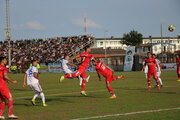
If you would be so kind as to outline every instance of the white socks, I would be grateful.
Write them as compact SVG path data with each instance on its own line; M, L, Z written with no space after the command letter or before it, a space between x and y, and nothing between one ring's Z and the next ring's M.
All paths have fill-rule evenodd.
M83 78L79 76L78 77L80 81L80 85L82 85Z
M41 98L43 103L45 103L45 98L44 93L40 93Z
M161 85L163 85L161 78L158 79Z
M158 78L158 80L160 83L160 85L163 85L161 78ZM157 86L157 83L155 79L154 80Z
M39 94L39 92L36 92L34 95L33 100L34 98L34 101Z

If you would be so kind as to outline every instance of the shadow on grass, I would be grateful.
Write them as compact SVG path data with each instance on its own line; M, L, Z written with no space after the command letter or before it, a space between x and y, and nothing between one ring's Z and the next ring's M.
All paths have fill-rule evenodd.
M125 87L123 88L114 88L112 89L121 90L132 90L132 91L136 90L143 91L148 89L146 88L131 88Z
M154 91L150 93L164 94L180 94L180 93L176 92L168 92L158 91Z
M11 91L31 91L28 89L18 89L16 88Z

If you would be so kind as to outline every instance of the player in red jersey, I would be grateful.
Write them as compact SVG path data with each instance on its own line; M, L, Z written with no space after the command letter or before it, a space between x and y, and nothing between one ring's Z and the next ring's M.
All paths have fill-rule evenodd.
M177 69L178 80L176 80L180 82L180 59L178 53L176 56Z
M11 82L15 84L18 82L16 81L15 81L9 78L7 74L7 68L5 66L7 63L7 61L5 57L0 57L0 101L1 99L0 106L0 119L5 119L5 116L4 118L3 114L5 107L5 101L8 100L8 105L9 113L8 118L11 119L18 119L18 117L14 115L13 115L12 111L13 113L13 99L11 94L7 86L5 81L7 81L9 83Z
M160 90L160 88L158 78L156 72L155 66L157 66L157 72L159 72L159 67L155 59L151 57L153 56L152 55L149 51L147 54L148 55L148 59L145 60L145 63L143 67L142 72L143 72L147 64L148 66L148 89L151 90L151 84L150 80L153 74L154 79L156 80L158 89Z
M85 52L78 54L75 58L78 64L80 64L80 66L79 66L77 71L76 72L72 74L68 74L64 76L61 76L60 81L61 82L65 79L63 78L67 78L74 77L75 78L80 75L83 79L82 83L82 87L81 94L85 96L87 96L87 94L85 92L86 74L85 71L87 67L88 66L90 61L94 59L93 55L89 53L91 52L91 50L90 46L86 46L85 48ZM81 58L81 62L78 61L78 58Z
M100 75L103 75L106 79L106 86L108 90L111 94L112 96L109 98L112 99L116 98L116 96L113 91L110 85L111 84L113 80L115 80L119 78L124 79L122 75L121 76L113 77L113 72L114 72L110 67L106 65L101 61L94 61L93 59L93 65L96 66L96 70L100 81L101 79Z

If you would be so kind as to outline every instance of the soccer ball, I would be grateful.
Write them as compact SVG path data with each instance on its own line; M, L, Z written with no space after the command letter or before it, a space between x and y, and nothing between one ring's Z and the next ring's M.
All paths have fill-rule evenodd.
M172 32L175 30L175 26L174 25L170 25L168 28L169 31Z

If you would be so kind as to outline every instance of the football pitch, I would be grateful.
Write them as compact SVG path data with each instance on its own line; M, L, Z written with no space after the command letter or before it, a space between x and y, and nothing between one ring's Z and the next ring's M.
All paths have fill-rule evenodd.
M10 77L18 81L18 85L10 84L8 85L12 94L14 98L14 114L19 116L21 120L69 120L74 119L79 120L83 119L104 120L180 120L180 82L176 82L177 78L175 71L163 72L161 77L164 84L164 86L159 92L156 87L149 91L147 89L147 81L145 78L144 73L138 72L122 72L125 78L125 80L118 79L118 80L112 82L111 86L113 89L117 97L116 99L109 99L110 94L106 88L105 84L105 80L99 81L96 73L87 73L87 75L91 75L91 77L85 88L88 95L87 97L81 96L80 93L81 88L80 88L78 79L65 79L61 85L58 81L61 74L55 73L46 73L40 74L40 83L42 87L45 94L46 100L48 107L42 107L42 104L40 96L36 99L36 106L32 106L30 102L34 94L34 93L29 87L23 88L23 74L9 74ZM120 72L115 72L114 75L116 76L120 74ZM151 79L152 87L155 85L153 80ZM7 115L7 106L4 115L8 116Z

